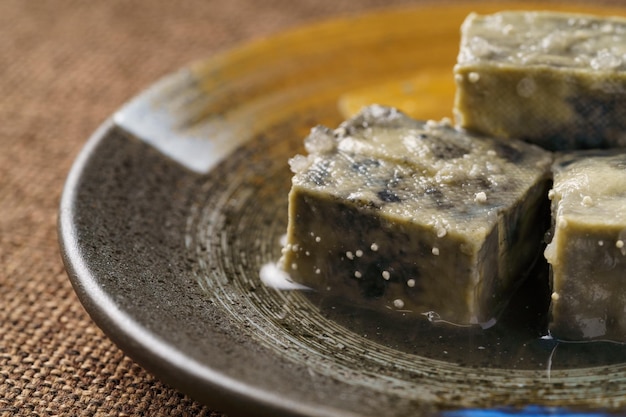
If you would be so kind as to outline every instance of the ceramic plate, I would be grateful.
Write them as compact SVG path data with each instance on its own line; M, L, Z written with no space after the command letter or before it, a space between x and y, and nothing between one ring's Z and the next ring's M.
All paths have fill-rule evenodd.
M626 357L621 348L606 344L562 345L539 338L540 317L527 295L519 297L496 330L490 332L428 322L425 318L379 315L346 307L311 292L278 290L262 284L260 269L280 257L280 240L286 230L287 193L291 182L287 159L302 150L302 139L315 124L336 125L359 106L371 102L395 105L422 119L450 116L454 89L451 73L458 47L459 25L468 12L539 6L526 4L467 3L396 10L311 26L250 44L190 66L164 79L123 107L91 137L69 175L60 210L60 238L67 269L77 294L96 323L129 355L162 379L199 400L231 414L326 416L480 415L513 413L509 406L527 413L565 413L610 411L626 406ZM539 282L543 272L539 271L531 284Z

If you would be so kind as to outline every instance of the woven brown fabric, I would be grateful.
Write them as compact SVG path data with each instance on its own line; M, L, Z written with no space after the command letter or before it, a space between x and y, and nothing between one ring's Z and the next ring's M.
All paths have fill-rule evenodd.
M74 294L62 265L57 242L56 217L61 190L70 166L86 140L96 127L127 100L162 76L195 61L254 38L321 19L408 1L372 0L360 1L358 7L352 0L178 1L159 0L139 2L112 0L96 2L63 0L53 1L2 0L0 4L0 415L221 415L209 407L198 403L153 377L127 357L94 325Z

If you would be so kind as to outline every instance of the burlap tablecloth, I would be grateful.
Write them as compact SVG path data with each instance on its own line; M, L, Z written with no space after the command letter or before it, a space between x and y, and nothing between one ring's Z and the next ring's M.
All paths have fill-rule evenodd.
M140 1L1 0L0 5L0 415L221 415L209 406L200 404L159 381L128 358L93 323L74 294L61 261L57 241L56 216L63 183L73 161L88 137L102 122L126 101L161 77L192 62L258 37L325 18L356 13L363 10L409 2L400 0L308 0Z

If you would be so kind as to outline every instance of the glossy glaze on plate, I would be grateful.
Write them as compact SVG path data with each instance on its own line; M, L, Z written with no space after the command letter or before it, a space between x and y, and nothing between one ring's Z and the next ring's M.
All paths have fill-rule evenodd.
M122 349L158 376L200 400L232 414L327 416L420 415L447 409L480 408L534 404L575 409L614 409L626 407L626 357L615 347L585 348L599 362L588 362L588 352L566 353L573 348L541 342L535 329L525 329L521 338L530 342L498 363L498 352L504 339L485 340L482 335L443 328L423 339L417 334L399 337L394 325L407 334L413 324L366 317L308 293L278 291L263 285L258 277L261 266L277 259L286 225L287 193L291 179L286 159L301 150L302 139L315 124L336 125L359 100L376 100L374 85L415 79L416 74L450 72L456 56L459 23L470 10L491 11L505 6L478 3L400 10L316 25L258 42L193 65L161 81L118 112L90 140L70 173L60 209L60 238L67 268L76 292L93 318ZM421 96L415 88L403 90L386 101ZM446 116L452 110L442 103L426 117ZM416 30L415 22L438 22Z

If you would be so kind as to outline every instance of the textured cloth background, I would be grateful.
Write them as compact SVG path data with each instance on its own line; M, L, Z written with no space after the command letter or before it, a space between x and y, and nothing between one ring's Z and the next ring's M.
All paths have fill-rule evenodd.
M74 415L221 415L209 407L198 403L157 380L124 355L91 321L74 294L62 265L57 242L56 215L63 183L73 161L88 137L102 122L126 101L161 77L193 61L209 57L216 52L277 31L327 18L409 1L373 0L288 0L141 1L0 0L0 416Z

